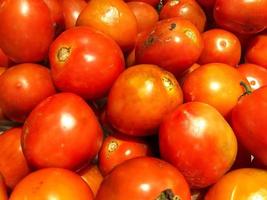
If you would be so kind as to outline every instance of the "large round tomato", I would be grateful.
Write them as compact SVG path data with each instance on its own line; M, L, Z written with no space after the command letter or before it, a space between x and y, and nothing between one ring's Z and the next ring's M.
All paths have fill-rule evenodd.
M224 28L238 33L245 34L250 34L257 33L263 30L267 27L267 0L216 0L214 8L214 17L217 24Z
M141 136L154 134L161 122L164 116L171 111L178 105L182 103L182 91L175 77L170 73L154 65L136 65L127 69L121 74L112 87L108 97L107 108L107 117L112 126L120 132L131 135Z
M26 63L24 64L19 64L7 69L0 77L0 106L3 110L3 112L9 119L20 122L24 122L25 119L35 106L39 103L44 99L56 93L55 87L54 87L49 69L37 64Z
M177 167L185 177L192 188L204 188L218 181L231 167L236 157L237 151L237 142L233 131L230 126L219 112L210 105L198 102L191 102L179 106L176 110L167 117L164 120L160 127L159 138L160 153L162 158Z
M92 110L82 98L72 93L60 93L47 98L41 102L31 113L27 119L23 127L22 142L23 151L28 162L32 166L36 168L53 167L60 167L72 169L77 169L79 168L88 161L92 160L96 155L102 143L102 131L95 115Z
M238 169L230 172L224 176L213 186L209 190L205 197L205 200L267 200L267 171L265 170L249 168L244 168L242 169Z
M43 60L47 55L49 46L53 39L54 35L54 31L52 19L50 15L50 12L46 4L41 0L2 0L0 3L0 17L1 21L0 26L0 45L2 49L11 59L17 63L30 62L34 62Z
M111 38L96 30L88 27L75 27L64 32L53 42L50 49L49 56L51 66L52 76L56 87L62 91L75 93L86 99L94 99L102 97L106 94L118 76L124 69L124 60L122 52L120 48Z
M267 86L263 86L263 87L256 90L251 94L246 95L242 97L232 111L232 125L233 129L239 140L239 142L243 144L245 148L247 148L250 152L253 155L261 162L267 167L267 147L266 149L267 141L267 134L266 136L267 125L266 121L267 115L266 108L267 110Z
M177 77L179 77L183 71L184 71L197 61L200 55L203 48L203 42L199 31L190 21L177 17L158 21L154 27L141 36L137 38L135 53L136 63L143 64L147 63L151 64L155 64L173 73Z
M56 200L73 200L74 198L78 200L93 200L93 195L91 190L81 177L73 172L65 169L57 168L45 168L47 169L42 169L34 172L25 177L15 188L12 192L9 200L20 200L24 199L37 200L43 199Z
M96 196L95 200L123 200L127 199L136 200L146 200L167 199L171 199L190 200L190 194L189 187L184 178L178 170L167 162L155 158L149 157L139 157L126 161L120 165L117 166L109 175L105 177L100 187Z

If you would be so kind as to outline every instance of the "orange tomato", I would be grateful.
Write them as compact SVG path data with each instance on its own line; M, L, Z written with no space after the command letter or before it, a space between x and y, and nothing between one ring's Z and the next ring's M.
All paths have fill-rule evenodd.
M4 181L0 173L0 199L3 200L8 200L8 198L5 185Z

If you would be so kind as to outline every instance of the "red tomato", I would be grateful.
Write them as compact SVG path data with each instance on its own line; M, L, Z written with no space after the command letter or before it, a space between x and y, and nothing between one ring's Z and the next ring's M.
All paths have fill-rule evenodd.
M27 119L23 127L22 142L23 151L27 160L31 166L36 168L53 167L59 167L73 169L78 169L85 163L93 159L96 155L101 146L103 134L95 115L92 110L82 98L74 94L68 93L60 93L47 98L41 102L31 113Z
M137 1L133 1L128 3L127 4L134 14L137 20L137 28L138 32L141 32L146 30L154 26L158 20L159 18L159 16L156 9L149 4L143 2Z
M238 103L234 108L232 112L232 126L239 141L245 148L261 162L267 167L267 151L266 147L267 143L267 136L266 134L267 126L266 122L267 114L265 111L267 108L266 100L267 102L267 86L263 86L263 87L256 90L251 94L246 95L241 98Z
M20 122L23 122L28 115L36 105L44 99L56 93L51 77L50 70L42 66L37 64L26 63L13 66L4 72L0 77L0 106L3 110L4 113L9 119Z
M205 195L205 200L255 200L266 200L267 188L267 171L258 169L248 168L243 168L245 169L240 169L230 172L224 176L213 186L209 190L206 196Z
M151 154L151 152L150 148L147 143L143 140L139 138L134 138L129 136L118 134L114 134L107 137L106 137L100 150L98 158L99 162L99 167L101 171L101 173L105 176L109 173L110 173L112 169L123 162L130 159L137 157L146 156Z
M0 199L3 200L8 200L7 192L6 189L4 181L0 173Z
M1 21L0 26L0 45L2 49L13 61L17 63L42 61L47 55L49 46L53 40L54 34L54 30L51 17L50 12L47 6L44 1L28 0L2 0L0 4L0 17ZM15 25L13 24L16 22L20 22Z
M237 69L248 81L251 87L252 91L257 89L263 86L267 85L267 69L261 66L253 64L245 63L247 64L242 64L237 67Z
M37 200L43 199L56 200L73 200L73 198L81 200L93 200L93 195L91 190L81 177L73 172L65 169L57 168L45 168L47 169L42 169L34 172L30 174L26 177L16 186L11 195L9 200L20 200L24 199Z
M228 31L221 29L210 29L202 34L202 36L204 43L204 48L198 61L199 64L204 64L217 62L218 63L224 63L232 66L236 66L239 62L241 57L241 45L239 40L235 35Z
M203 10L202 9L195 0L168 0L161 10L160 13L160 19L165 19L175 17L181 17L188 20L194 24L198 29L201 32L203 32L206 24L206 16Z
M110 200L123 200L128 199L135 200L173 199L190 200L190 193L188 185L184 178L181 174L176 168L164 161L155 158L149 157L139 157L126 161L120 165L115 168L109 175L105 177L99 189L95 200L106 200L107 198ZM169 197L165 197L169 195Z
M196 63L195 62L192 66L185 71L184 72L181 76L178 81L179 81L180 85L182 86L184 82L187 78L191 72L192 72L199 67L200 67L200 65Z
M112 126L120 132L125 134L139 136L154 134L159 126L164 116L172 110L183 101L181 88L174 76L170 73L154 65L135 65L125 70L114 83L109 94L107 104L107 117Z
M216 0L214 8L214 17L217 24L222 27L238 33L245 34L250 34L257 33L264 30L267 26L267 0Z
M62 8L64 16L65 28L68 29L74 27L81 11L86 7L87 3L85 0L62 0Z
M111 38L96 30L88 27L77 27L75 28L69 29L61 34L52 44L50 49L49 56L51 66L52 76L56 87L62 91L75 93L86 99L94 99L102 97L106 94L118 76L124 69L124 60L122 52L120 48Z
M203 42L200 34L196 27L192 23L187 20L182 19L177 17L177 18L166 19L160 21L149 31L141 37L138 36L135 51L136 63L144 63L155 64L173 73L177 77L179 77L183 71L184 71L197 61L200 55L203 48Z
M210 10L214 7L216 0L196 0L198 3L208 10Z
M9 188L13 189L18 182L30 172L30 170L27 163L21 148L21 138L22 128L13 128L6 131L2 134L0 136L0 153L1 157L0 162L0 172L3 176L6 184Z
M244 92L244 88L240 84L241 80L242 81L246 82L246 78L241 75L236 68L225 64L219 63L212 63L203 65L198 68L189 74L182 86L184 97L185 102L194 101L198 101L206 103L216 108L224 117L228 118L230 114L232 109L237 103L239 98Z
M231 167L235 159L237 151L237 142L233 131L229 125L218 111L210 105L198 102L190 102L177 107L177 109L167 117L164 120L160 127L159 140L160 151L162 158L177 167L185 177L191 188L204 188L218 181Z
M0 68L4 68L9 66L11 62L10 60L7 56L0 47Z
M248 45L245 56L246 62L255 64L260 65L266 68L267 68L267 56L266 58L267 50L267 35L259 35L252 39Z
M155 7L160 3L160 0L125 0L125 2L129 2L136 1L143 2L151 5Z

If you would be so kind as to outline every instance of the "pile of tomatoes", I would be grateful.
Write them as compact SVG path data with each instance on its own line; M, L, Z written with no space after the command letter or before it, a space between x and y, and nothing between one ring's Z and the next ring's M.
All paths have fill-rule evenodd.
M95 0L0 0L0 129L0 200L191 200L267 200L267 33L267 0Z

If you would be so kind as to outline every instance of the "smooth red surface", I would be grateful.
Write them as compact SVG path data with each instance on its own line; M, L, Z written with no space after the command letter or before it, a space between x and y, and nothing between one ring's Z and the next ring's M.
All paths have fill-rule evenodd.
M1 175L0 176L0 199L3 200L8 200L8 197L5 184L3 179Z
M147 3L155 7L159 4L160 1L158 0L138 0L138 1L142 2ZM137 0L125 0L125 2L128 2L137 1Z

